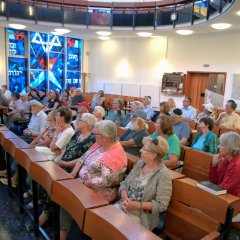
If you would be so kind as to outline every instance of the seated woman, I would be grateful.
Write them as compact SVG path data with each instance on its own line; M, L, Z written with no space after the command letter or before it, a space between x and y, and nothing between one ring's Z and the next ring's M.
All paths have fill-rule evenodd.
M83 113L80 120L76 123L78 127L76 132L72 137L66 147L66 149L63 155L61 160L58 161L59 166L63 168L68 172L72 171L72 168L76 165L77 159L81 157L95 142L95 137L92 131L95 125L96 121L96 119L92 114L88 113Z
M228 132L221 135L219 140L220 144L218 147L219 149L219 154L215 155L209 170L209 180L214 183L226 189L228 193L240 197L240 140L240 135L235 132ZM233 222L240 222L240 214L233 218Z
M154 138L159 135L163 137L163 138L167 140L169 148L167 153L163 158L165 165L169 168L174 168L178 167L178 162L180 155L181 150L180 148L180 144L179 140L177 136L174 132L171 118L169 116L165 115L161 115L158 119L155 125L156 127L156 132L155 132L150 136L153 138Z
M116 186L123 178L126 168L127 164L127 160L126 155L121 145L117 139L117 129L115 124L109 120L102 120L104 121L97 122L95 126L94 133L96 137L96 142L77 162L72 172L71 173L74 177L78 176L81 182L90 188L95 192L100 195L108 201L111 202L116 199L118 190ZM60 230L61 228L60 237L61 240L66 239L68 233L72 222L72 218L65 210L61 209L60 214Z
M219 145L218 137L211 131L214 125L214 121L210 118L208 117L204 117L199 120L198 128L200 128L201 132L197 133L195 136L191 147L195 149L210 153L215 154L218 152L218 143Z
M92 114L94 115L98 122L104 119L105 113L105 112L104 108L100 106L96 106L93 111Z
M125 180L121 184L119 191L122 200L114 205L121 208L127 214L135 219L151 231L159 224L159 214L167 209L172 193L172 181L169 175L168 171L163 162L163 157L168 153L168 142L162 137L157 137L153 139L150 137L145 137L143 141L144 146L141 150L141 160L137 162Z
M124 117L124 113L121 109L121 107L123 103L121 99L114 99L112 107L112 109L110 110L105 118L106 120L110 120L114 122L117 126L120 125L120 124Z
M103 90L99 90L97 94L95 94L91 102L88 103L91 105L90 112L92 112L95 108L97 106L102 106L103 103L105 98L104 97L104 92Z
M43 154L48 158L46 159L52 160L56 162L61 159L63 153L64 153L66 146L71 138L74 134L75 133L73 129L70 124L72 115L71 116L71 111L65 108L60 108L57 110L56 119L56 129L54 135L50 144L50 148L46 147L38 146L35 147L36 150Z
M164 101L160 103L160 111L158 111L155 113L154 114L151 119L151 121L156 122L158 117L161 115L166 114L164 115L169 115L170 109L171 111L169 103L166 101Z
M44 146L49 147L50 144L53 138L56 128L56 111L52 111L48 114L47 119L48 127L42 132L39 135L39 136L34 139L30 144L30 146L34 147L39 146Z
M60 104L60 106L64 107L68 107L69 99L69 94L68 90L64 89L66 90L63 90L63 91L59 98Z
M59 93L57 91L53 91L49 94L48 99L49 97L48 103L44 108L43 110L46 112L53 110L56 110L59 106L60 102L59 97Z

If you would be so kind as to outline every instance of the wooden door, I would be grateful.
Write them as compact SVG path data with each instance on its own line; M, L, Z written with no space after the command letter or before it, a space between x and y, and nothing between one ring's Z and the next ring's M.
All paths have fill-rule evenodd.
M224 95L225 83L226 77L226 73L222 73L202 72L187 72L187 74L185 82L185 88L184 86L185 92L185 96L190 97L192 100L192 104L193 106L201 111L202 109L202 104L204 103L205 97L205 89L215 92L219 94ZM218 81L218 79L223 79L223 81Z

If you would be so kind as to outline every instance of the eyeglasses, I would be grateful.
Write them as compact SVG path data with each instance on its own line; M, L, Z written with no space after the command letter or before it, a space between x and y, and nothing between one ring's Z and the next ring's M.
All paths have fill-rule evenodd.
M159 142L157 138L153 138L152 141L156 146L157 146Z

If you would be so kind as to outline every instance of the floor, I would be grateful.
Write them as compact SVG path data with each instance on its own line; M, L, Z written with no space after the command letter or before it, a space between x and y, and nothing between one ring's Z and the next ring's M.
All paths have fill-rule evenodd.
M19 207L15 198L13 198L9 197L8 192L8 188L2 184L0 184L0 204L1 208L0 213L0 240L32 240L34 239L41 240L45 238L41 237L35 238L34 234L31 230L31 232L27 231L27 227L31 225L32 225L30 220L26 215L22 214L20 214L19 209ZM50 234L51 236L52 229L48 228L47 230Z

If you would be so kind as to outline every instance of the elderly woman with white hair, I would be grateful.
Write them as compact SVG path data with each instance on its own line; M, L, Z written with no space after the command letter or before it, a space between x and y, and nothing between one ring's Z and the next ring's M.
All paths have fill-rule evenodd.
M151 137L147 137L143 138L143 146L141 150L141 160L137 162L125 180L121 184L119 191L121 199L115 206L122 209L128 215L150 230L150 231L157 227L159 222L159 214L167 209L172 193L172 182L167 169L163 161L163 157L168 153L168 142L162 137L159 136L151 140Z
M97 123L98 122L103 120L105 116L105 112L104 108L100 106L96 106L93 111L92 113L95 117L97 119Z
M221 135L219 141L220 143L218 147L219 149L219 154L215 155L209 170L209 180L214 183L221 186L227 190L227 192L240 198L240 140L240 135L236 132L228 132ZM240 214L237 220L240 221Z
M71 175L75 177L79 177L80 181L108 201L111 202L116 199L118 190L116 185L123 180L123 178L126 168L127 164L127 160L126 155L121 145L117 139L117 132L116 125L112 121L108 120L102 120L104 121L97 122L93 131L95 135L96 139L96 143L78 160L71 174ZM60 216L60 230L61 228L60 237L61 240L66 239L68 233L72 222L72 218L65 210L61 209Z
M92 114L88 113L83 113L80 119L77 123L77 130L70 140L66 147L66 149L63 155L61 160L58 161L59 166L66 169L66 171L70 172L75 165L77 161L77 159L81 157L95 142L95 137L92 131L95 125L96 121L96 119Z

